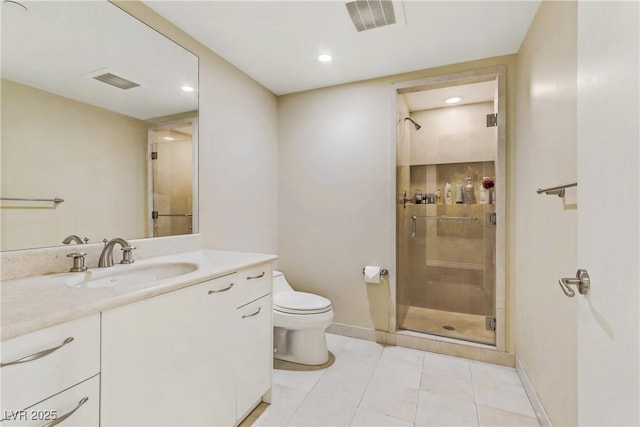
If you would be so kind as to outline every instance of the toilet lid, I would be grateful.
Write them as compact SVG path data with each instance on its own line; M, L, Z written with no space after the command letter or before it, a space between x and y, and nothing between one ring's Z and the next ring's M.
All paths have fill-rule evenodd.
M273 298L274 309L281 312L293 314L314 314L323 313L331 310L331 301L318 295L303 292L289 291L276 293Z

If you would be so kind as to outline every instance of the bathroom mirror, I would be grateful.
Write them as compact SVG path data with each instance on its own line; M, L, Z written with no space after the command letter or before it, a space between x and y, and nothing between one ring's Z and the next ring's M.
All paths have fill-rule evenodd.
M66 236L75 235L92 243L115 237L134 238L153 237L157 205L162 207L165 221L181 215L181 227L165 227L161 235L191 233L197 225L191 220L197 217L196 158L198 95L198 57L107 1L15 1L3 0L1 17L2 104L1 189L2 251L61 245ZM191 146L180 155L182 163L163 162L163 174L170 177L185 169L192 186L180 179L181 195L174 187L161 194L154 187L154 176L158 176L150 157L160 143L176 140ZM179 212L171 212L171 197L178 198ZM186 155L191 161L192 168L184 168Z

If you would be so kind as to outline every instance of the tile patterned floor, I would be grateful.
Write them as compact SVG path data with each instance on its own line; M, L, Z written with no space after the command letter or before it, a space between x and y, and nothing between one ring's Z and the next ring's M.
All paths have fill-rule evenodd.
M333 356L326 366L311 369L285 362L275 361L274 366L272 403L259 405L240 426L256 426L520 426L540 426L514 368L510 368L394 346L385 347L376 343L327 333L328 347Z

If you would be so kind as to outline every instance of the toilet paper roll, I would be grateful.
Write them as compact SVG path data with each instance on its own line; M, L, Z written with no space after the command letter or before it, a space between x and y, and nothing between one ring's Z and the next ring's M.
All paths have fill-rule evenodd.
M364 271L364 277L365 283L380 283L381 269L379 266L365 266Z

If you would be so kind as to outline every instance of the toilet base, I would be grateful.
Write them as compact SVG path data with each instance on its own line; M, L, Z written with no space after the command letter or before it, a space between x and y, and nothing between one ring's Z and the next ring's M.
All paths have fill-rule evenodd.
M321 365L325 363L329 360L329 354L326 342L325 328L317 329L291 330L279 327L274 327L274 348L275 346L274 358L281 360L307 365Z

